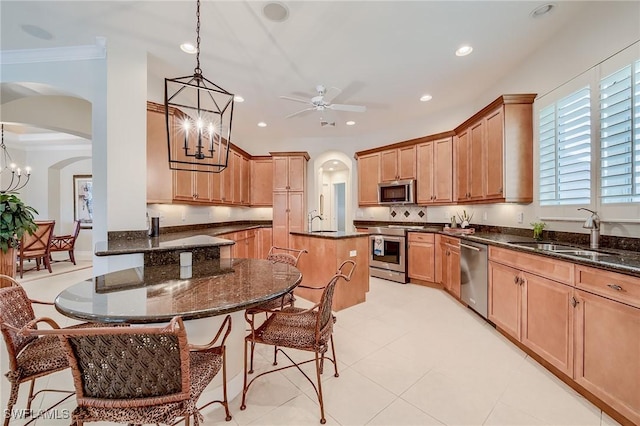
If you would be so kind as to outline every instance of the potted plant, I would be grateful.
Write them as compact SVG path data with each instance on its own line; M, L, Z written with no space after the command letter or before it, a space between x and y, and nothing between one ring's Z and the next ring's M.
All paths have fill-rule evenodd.
M14 277L16 272L16 261L17 255L16 250L24 233L33 234L37 228L34 218L34 214L38 214L34 208L26 205L14 194L4 193L0 193L0 273Z
M541 241L543 238L543 231L546 226L546 222L534 222L530 224L533 226L533 238L538 241Z

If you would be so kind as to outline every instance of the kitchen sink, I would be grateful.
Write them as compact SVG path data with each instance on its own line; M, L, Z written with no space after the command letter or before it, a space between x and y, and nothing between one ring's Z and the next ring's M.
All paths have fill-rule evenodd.
M581 249L571 246L552 243L532 242L510 242L510 244L518 245L520 246L549 251L554 251L579 250Z

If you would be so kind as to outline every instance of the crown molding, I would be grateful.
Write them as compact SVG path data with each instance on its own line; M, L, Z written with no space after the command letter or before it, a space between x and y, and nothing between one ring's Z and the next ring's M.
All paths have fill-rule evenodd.
M96 43L91 45L31 49L9 50L0 51L0 64L6 65L17 64L34 63L72 61L102 59L106 58L106 38L102 37L96 37Z

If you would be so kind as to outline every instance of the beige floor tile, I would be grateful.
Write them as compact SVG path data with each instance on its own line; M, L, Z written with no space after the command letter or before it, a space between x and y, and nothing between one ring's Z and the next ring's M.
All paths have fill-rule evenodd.
M533 426L538 425L542 426L547 425L547 423L520 410L506 405L502 403L498 403L494 408L485 422L484 425L489 426Z
M296 397L259 418L250 423L252 425L289 425L293 426L306 425L316 425L320 424L320 409L317 400L311 400L308 396L303 394ZM337 421L325 412L326 425L340 425Z
M379 426L414 426L419 425L421 426L442 425L442 423L408 403L399 397L390 405L383 410L366 425Z
M336 355L339 361L349 366L360 360L381 348L382 344L374 340L370 340L370 336L361 335L360 333L353 332L343 328L338 323L334 327L333 337L336 348Z

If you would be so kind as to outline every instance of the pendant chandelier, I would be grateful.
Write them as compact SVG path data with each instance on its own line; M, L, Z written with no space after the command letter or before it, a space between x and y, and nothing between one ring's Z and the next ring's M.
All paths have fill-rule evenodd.
M200 67L200 0L197 0L196 16L197 20L196 32L197 36L196 55L196 65L193 75L175 78L165 78L165 113L170 169L218 173L227 168L231 136L231 130L234 102L234 95L205 78Z
M13 162L11 157L6 148L4 141L4 124L1 124L1 131L0 156L0 175L2 180L0 182L0 194L15 194L19 190L25 187L30 179L31 171L31 167L25 167L24 171Z

